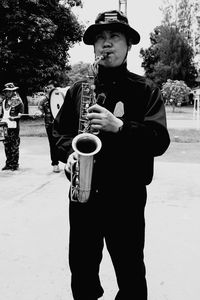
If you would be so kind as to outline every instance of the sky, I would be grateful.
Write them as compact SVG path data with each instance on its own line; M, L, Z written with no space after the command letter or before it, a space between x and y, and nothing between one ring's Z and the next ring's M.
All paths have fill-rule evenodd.
M151 33L155 27L161 25L162 14L159 8L162 4L162 0L127 0L127 14L130 25L136 30L140 33L141 39L139 45L133 45L131 50L129 53L127 62L129 70L138 74L143 75L145 70L141 67L142 60L139 56L140 49L142 48L146 49L150 46L150 42L149 38ZM107 10L118 9L119 7L119 0L82 0L83 4L83 8L76 8L72 10L78 16L78 20L83 23L87 27L94 23L96 17L99 13ZM94 57L93 46L84 45L82 41L81 43L77 44L69 51L70 57L70 63L73 64L80 62L80 61L89 63L93 63ZM122 6L122 10L125 8Z

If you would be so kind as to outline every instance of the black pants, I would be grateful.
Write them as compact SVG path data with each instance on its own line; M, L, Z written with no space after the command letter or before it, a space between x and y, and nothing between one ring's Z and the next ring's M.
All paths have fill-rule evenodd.
M144 239L145 224L144 217L144 209L146 201L146 188L143 186L140 190L134 191L134 195L128 198L127 196L119 198L119 194L112 197L100 196L90 199L88 203L83 204L70 202L70 231L69 262L72 276L71 281L72 292L75 300L95 300L99 298L103 295L103 289L100 282L99 275L99 270L102 257L102 252L105 242L115 270L119 290L116 296L115 300L122 300L133 299L147 300L147 288L145 276L145 267L143 259Z
M6 166L10 168L18 168L19 164L19 149L20 141L19 132L19 128L8 128L8 134L3 142L4 143L4 147L6 158Z
M52 166L57 165L58 165L59 161L58 162L58 158L57 156L55 143L56 143L55 139L52 134L52 129L53 125L52 124L47 126L46 125L46 130L49 143L50 151L51 164Z

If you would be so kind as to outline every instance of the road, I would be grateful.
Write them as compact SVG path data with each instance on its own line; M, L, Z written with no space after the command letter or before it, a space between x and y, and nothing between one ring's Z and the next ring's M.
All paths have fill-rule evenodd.
M50 165L48 144L46 137L22 137L20 151L20 170L15 172L8 171L0 172L0 258L0 300L72 300L70 288L70 276L68 264L68 195L69 183L65 177L62 164L60 174L53 173ZM168 161L165 153L165 159L158 158L155 162L155 174L153 182L148 188L148 200L146 208L146 234L145 257L147 272L147 278L149 290L149 300L199 300L200 289L199 280L200 258L200 236L199 232L200 224L199 212L200 208L200 187L199 183L200 173L200 160L196 163L185 163ZM112 265L106 249L104 249L104 257L102 262L100 275L105 292L103 300L113 300L117 287ZM0 164L4 165L5 158L2 143L0 143Z

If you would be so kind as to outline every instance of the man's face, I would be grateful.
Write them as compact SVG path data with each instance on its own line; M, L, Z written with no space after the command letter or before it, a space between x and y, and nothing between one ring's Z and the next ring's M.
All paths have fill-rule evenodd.
M46 93L48 93L49 95L50 91L54 88L54 85L52 84L50 84L46 86L45 89Z
M6 92L6 97L11 98L15 96L16 96L16 91L8 90Z
M94 45L94 51L96 56L98 56L105 52L107 55L105 59L99 63L106 67L116 67L121 65L124 60L127 53L128 47L126 38L124 34L117 31L105 30L101 32L96 36L96 37Z

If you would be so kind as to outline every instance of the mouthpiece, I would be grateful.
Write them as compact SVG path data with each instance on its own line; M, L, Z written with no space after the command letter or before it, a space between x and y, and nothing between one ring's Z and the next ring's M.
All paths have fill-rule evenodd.
M97 65L98 65L98 64L100 61L105 59L105 55L103 54L101 55L96 57L95 60L94 64Z
M101 61L99 60L103 60L107 58L105 57L108 57L109 53L107 52L103 52L101 55L96 57L95 62L97 59L98 62L97 63Z

